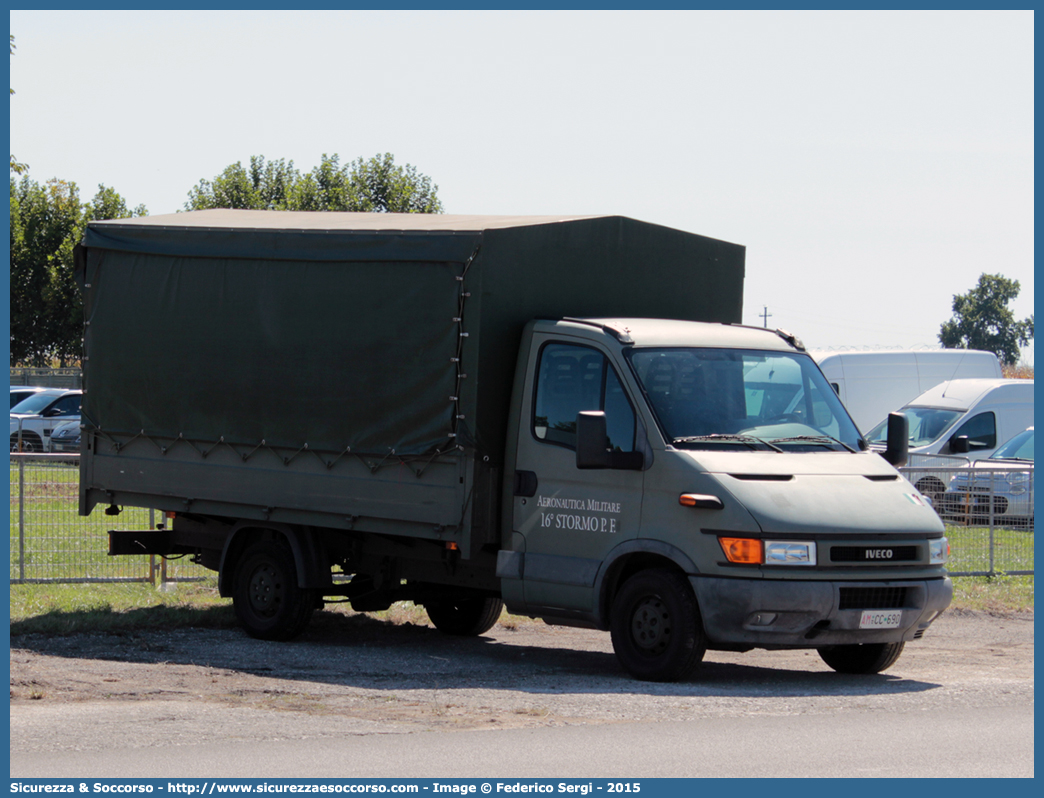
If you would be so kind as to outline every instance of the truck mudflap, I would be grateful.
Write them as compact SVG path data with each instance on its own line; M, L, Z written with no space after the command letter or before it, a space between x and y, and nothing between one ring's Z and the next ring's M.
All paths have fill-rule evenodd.
M761 648L818 648L824 646L917 640L951 601L953 588L950 578L904 581L817 581L722 578L696 575L689 578L698 601L709 647L742 645Z

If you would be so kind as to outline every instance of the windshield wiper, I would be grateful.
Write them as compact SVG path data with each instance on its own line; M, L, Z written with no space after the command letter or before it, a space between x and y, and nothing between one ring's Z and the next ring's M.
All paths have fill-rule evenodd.
M856 450L847 444L831 436L825 434L817 436L799 436L775 439L776 443L794 442L811 443L816 443L825 445L832 444L837 444L843 447L850 452L856 453Z
M753 436L737 434L712 434L710 435L681 437L673 439L672 443L689 443L720 442L727 443L736 442L745 444L754 449L759 444L782 454L783 450L771 443L762 439Z

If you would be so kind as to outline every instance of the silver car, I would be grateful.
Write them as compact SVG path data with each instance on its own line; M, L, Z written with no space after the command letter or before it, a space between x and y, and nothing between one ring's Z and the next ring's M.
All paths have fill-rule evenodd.
M79 421L82 390L47 389L34 394L11 408L10 441L11 451L39 453L50 451L50 436L56 425L69 421Z
M48 390L42 387L30 386L15 386L10 388L10 409L24 400L37 393Z
M979 524L989 522L991 512L995 524L1033 529L1034 514L1033 468L1034 464L1034 428L1030 427L1001 446L990 457L973 462L955 472L937 508L940 515L946 519Z

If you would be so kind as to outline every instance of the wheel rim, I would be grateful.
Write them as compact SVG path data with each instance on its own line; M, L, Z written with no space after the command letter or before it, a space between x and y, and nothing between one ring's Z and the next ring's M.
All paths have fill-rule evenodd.
M273 565L267 563L259 566L255 569L250 578L248 596L250 606L253 611L260 616L269 617L275 614L281 599L282 587L277 570Z
M670 615L664 602L656 596L649 596L642 599L636 604L631 621L631 633L633 641L641 653L653 656L660 654L667 648L671 637Z

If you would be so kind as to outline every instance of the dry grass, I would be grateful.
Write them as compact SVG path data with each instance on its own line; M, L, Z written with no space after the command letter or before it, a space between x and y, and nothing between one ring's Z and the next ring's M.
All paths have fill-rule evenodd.
M1015 365L1002 365L1002 374L1005 378L1014 379L1034 379L1034 367L1025 363L1020 363Z

